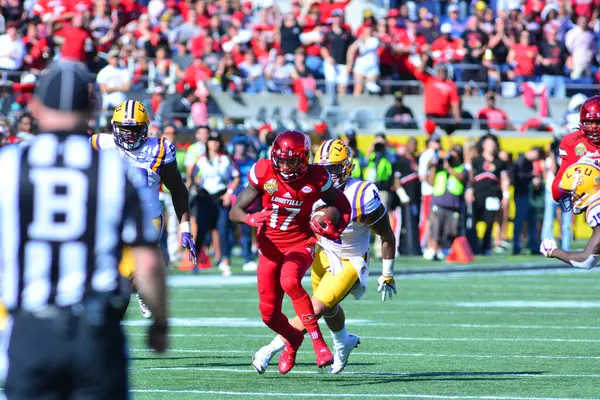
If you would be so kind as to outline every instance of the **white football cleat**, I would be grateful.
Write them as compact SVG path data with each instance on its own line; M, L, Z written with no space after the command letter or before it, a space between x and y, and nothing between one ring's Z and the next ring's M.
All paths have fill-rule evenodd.
M357 347L360 343L360 339L358 336L350 334L348 342L342 346L334 348L334 361L330 369L331 374L336 374L342 371L345 367L348 361L349 356L352 350Z
M257 263L253 261L251 261L244 264L243 265L243 271L246 272L253 272L257 271Z
M145 303L142 298L138 293L137 296L137 297L141 311L143 317L147 319L151 319L153 315L152 312Z
M232 273L230 265L223 262L221 262L218 266L218 268L221 272L223 276L231 276Z
M271 359L278 351L274 349L270 346L264 346L255 353L252 360L252 366L259 374L263 374L266 370L268 366Z

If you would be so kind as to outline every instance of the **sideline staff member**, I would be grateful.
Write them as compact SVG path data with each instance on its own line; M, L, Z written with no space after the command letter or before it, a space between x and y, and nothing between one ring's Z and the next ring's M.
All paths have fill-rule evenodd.
M86 131L93 104L89 93L90 73L81 63L60 62L40 75L30 106L42 133L26 147L9 146L0 151L0 170L9 172L0 175L0 271L2 275L2 298L10 314L8 333L8 366L4 392L8 400L28 398L53 399L128 399L127 356L116 303L118 296L118 262L124 241L135 248L138 287L157 318L148 333L149 346L160 353L166 350L165 277L155 245L157 234L120 159L110 152L96 153L90 148Z

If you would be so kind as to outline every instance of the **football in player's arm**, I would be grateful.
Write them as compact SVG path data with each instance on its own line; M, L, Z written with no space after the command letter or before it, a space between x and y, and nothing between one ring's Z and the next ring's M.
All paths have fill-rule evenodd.
M229 214L230 218L233 222L244 223L256 227L260 227L265 224L274 211L266 209L249 215L245 210L251 206L258 197L262 194L254 185L249 185L243 189L237 197L236 201ZM326 237L332 240L338 240L343 229L347 226L350 216L350 212L349 203L341 191L332 186L321 194L321 199L328 205L339 209L341 217L340 224L337 226L333 225L330 220L325 219L326 226L323 227L318 224L311 224L311 228L318 234Z
M595 266L600 256L600 169L596 164L579 161L566 169L558 185L559 201L565 212L572 210L576 215L585 212L586 221L593 231L590 239L582 251L566 251L558 248L553 238L544 239L539 249L547 258L556 258L577 268L589 269Z

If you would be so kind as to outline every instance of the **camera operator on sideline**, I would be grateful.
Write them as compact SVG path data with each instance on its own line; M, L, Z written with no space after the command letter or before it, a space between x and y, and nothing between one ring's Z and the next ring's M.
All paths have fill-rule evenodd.
M445 256L442 249L449 248L459 232L460 210L461 204L464 200L465 187L468 180L468 172L465 168L462 147L454 146L449 151L445 157L437 153L428 165L430 169L428 179L433 188L433 196L431 202L432 208L429 219L429 240L432 245L432 251L426 256L430 259L444 260Z

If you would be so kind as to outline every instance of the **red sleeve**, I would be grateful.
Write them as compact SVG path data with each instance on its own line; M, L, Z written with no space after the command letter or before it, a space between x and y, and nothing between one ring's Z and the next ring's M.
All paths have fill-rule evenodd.
M571 141L571 134L562 139L559 149L559 157L561 161L561 164L552 184L552 195L554 200L558 201L560 198L559 184L563 174L569 166L576 162L577 162L578 158L573 151L573 147Z
M482 109L478 111L477 115L477 119L487 119L486 112L486 108L482 108Z
M333 205L340 213L340 220L336 228L341 233L348 225L350 221L351 217L352 209L350 204L346 196L343 192L338 189L334 187L329 173L323 168L321 168L323 173L319 180L322 193L323 192L334 192L335 203Z
M407 59L402 60L402 61L409 72L415 76L415 78L422 82L424 85L428 82L431 77L430 75L424 72L423 72Z
M269 160L261 159L254 164L251 168L248 174L248 180L251 185L258 189L262 191L263 189L264 178L268 170L268 166Z
M332 186L330 190L336 191L335 198L335 206L340 213L340 220L337 227L338 232L342 232L348 225L350 221L352 209L350 204L346 196L342 191Z

